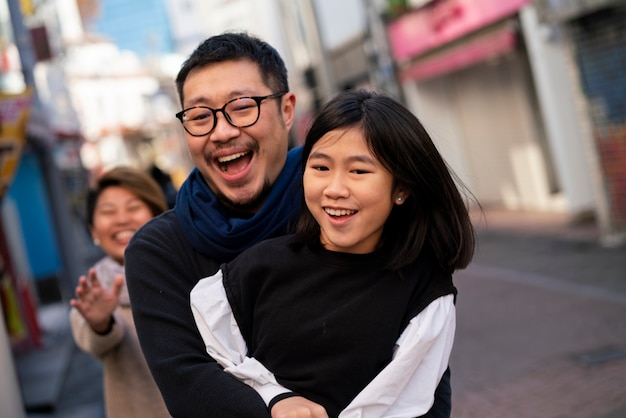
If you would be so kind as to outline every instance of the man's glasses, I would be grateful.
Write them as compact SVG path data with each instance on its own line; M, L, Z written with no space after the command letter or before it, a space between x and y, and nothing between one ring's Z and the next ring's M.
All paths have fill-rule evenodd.
M288 92L281 92L263 96L240 97L231 100L219 109L215 109L204 106L196 106L185 109L177 113L176 116L181 122L185 130L192 136L205 136L212 132L216 126L217 122L217 113L222 112L229 124L238 128L245 128L253 125L259 120L261 104L265 99L271 99L281 97Z

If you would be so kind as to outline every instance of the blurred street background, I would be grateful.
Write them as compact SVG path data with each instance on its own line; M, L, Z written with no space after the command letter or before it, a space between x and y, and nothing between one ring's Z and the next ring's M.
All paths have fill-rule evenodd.
M297 111L291 145L299 144L319 106L339 91L360 87L376 88L397 98L420 118L451 168L485 208L485 215L472 208L481 239L473 266L457 274L459 326L452 362L455 417L575 417L614 418L626 416L626 363L626 71L626 0L0 0L0 298L4 326L0 333L0 416L102 417L100 364L78 351L68 335L67 306L77 280L102 253L92 245L83 217L87 187L98 173L117 164L131 164L152 173L169 175L177 188L192 168L179 122L173 116L180 108L173 81L185 57L206 37L228 30L245 30L270 42L286 60L291 88L297 95Z

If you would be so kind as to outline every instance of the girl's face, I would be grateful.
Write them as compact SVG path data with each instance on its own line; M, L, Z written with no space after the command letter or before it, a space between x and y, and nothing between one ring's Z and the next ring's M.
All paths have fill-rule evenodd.
M119 186L110 186L103 191L98 198L95 207L91 231L93 239L98 242L103 251L123 265L124 252L132 235L143 225L153 217L149 206L128 190Z
M354 128L343 130L330 131L313 146L305 167L303 179L305 201L308 208L321 227L321 242L326 249L333 251L360 254L371 253L376 249L381 237L384 225L394 205L403 203L405 194L398 190L393 190L393 177L375 158L368 148L360 131ZM403 196L400 201L397 196Z

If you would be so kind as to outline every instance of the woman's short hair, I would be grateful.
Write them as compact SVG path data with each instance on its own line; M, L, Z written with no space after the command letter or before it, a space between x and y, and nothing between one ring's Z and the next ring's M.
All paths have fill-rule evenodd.
M137 197L149 207L153 216L157 216L167 210L167 204L162 189L150 175L136 168L128 166L117 166L107 171L98 177L93 187L88 191L86 205L86 220L89 227L93 227L93 221L96 204L99 197L103 191L112 186L122 187Z

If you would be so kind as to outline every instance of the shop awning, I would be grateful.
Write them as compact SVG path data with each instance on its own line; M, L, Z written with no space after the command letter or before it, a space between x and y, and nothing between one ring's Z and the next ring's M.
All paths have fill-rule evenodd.
M417 60L408 65L405 69L400 70L399 77L400 81L413 80L422 80L435 77L461 69L513 50L516 45L516 33L513 25L506 25L499 29L476 37L463 43L447 48L423 58Z

